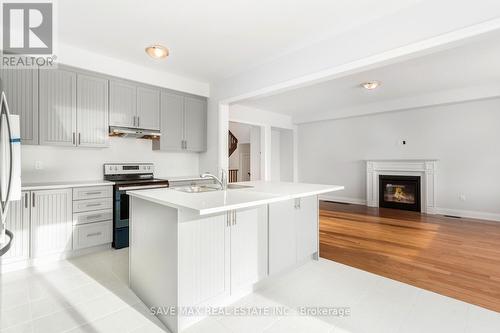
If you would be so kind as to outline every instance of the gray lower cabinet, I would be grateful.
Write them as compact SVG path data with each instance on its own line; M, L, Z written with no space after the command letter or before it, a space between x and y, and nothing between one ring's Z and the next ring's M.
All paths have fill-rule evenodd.
M109 122L111 126L132 127L136 127L136 117L137 95L136 87L132 82L117 80L109 80L109 109L110 111Z
M77 74L77 145L85 147L105 147L109 145L108 138L108 80L98 77L82 74Z
M6 223L6 228L12 232L14 236L10 250L2 257L1 262L3 264L8 264L29 259L30 255L30 209L31 205L29 192L22 192L21 200L11 202L8 213Z
M60 69L45 69L39 71L39 102L40 124L40 144L45 145L72 146L76 145L76 125L77 121L76 116L76 72Z
M201 152L206 150L207 102L205 98L197 98L174 93L169 91L163 91L161 94L161 139L153 142L153 149L157 150L172 151L182 151Z
M66 189L43 190L31 191L31 256L34 258L44 255L57 254L72 250L72 230L73 226L72 215L72 188L64 188Z
M4 91L5 91L10 111L10 114L20 115L20 127L22 144L38 144L38 70L34 69L0 69L0 75L2 82Z
M128 81L116 80L111 80L109 84L110 125L113 126L160 130L160 90L157 88L143 85L139 85Z

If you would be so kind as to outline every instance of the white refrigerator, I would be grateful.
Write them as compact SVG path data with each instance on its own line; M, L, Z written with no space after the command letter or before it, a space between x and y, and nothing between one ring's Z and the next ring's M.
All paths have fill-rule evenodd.
M19 116L10 114L7 98L2 86L1 79L0 82L1 99L0 106L0 257L9 250L15 235L9 230L6 224L8 211L10 201L21 200L21 173L20 156L21 152L20 127Z

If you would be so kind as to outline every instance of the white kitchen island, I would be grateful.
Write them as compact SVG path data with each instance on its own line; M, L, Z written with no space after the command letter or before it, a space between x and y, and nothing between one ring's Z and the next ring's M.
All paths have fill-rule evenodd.
M343 189L343 186L258 181L239 183L253 187L198 193L187 193L174 189L156 189L127 192L130 196L130 286L146 305L154 309L158 317L174 333L179 332L221 306L228 305L266 283L268 277L287 271L311 259L318 258L319 244L319 226L318 195Z

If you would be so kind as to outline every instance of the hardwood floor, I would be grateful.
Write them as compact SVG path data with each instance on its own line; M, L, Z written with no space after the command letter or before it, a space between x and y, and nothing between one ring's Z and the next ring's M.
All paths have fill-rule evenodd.
M325 258L380 275L499 312L500 312L500 223L468 219L461 219L396 210L326 202L320 202L320 255Z

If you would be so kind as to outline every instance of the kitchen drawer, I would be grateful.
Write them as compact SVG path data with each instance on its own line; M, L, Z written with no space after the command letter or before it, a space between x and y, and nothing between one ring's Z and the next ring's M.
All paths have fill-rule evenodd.
M82 225L78 225L74 226L73 233L73 249L75 250L93 246L95 246L113 242L112 241L112 221L105 221L103 222L91 223Z
M113 190L112 186L94 186L90 187L85 187L73 188L73 200L83 200L90 199L105 198L112 197Z
M73 214L73 225L85 224L90 223L104 221L108 220L112 220L113 216L113 212L110 208L105 210L93 211L77 213Z
M85 212L92 211L108 209L112 209L112 204L113 202L111 197L107 198L86 200L73 201L73 213Z

